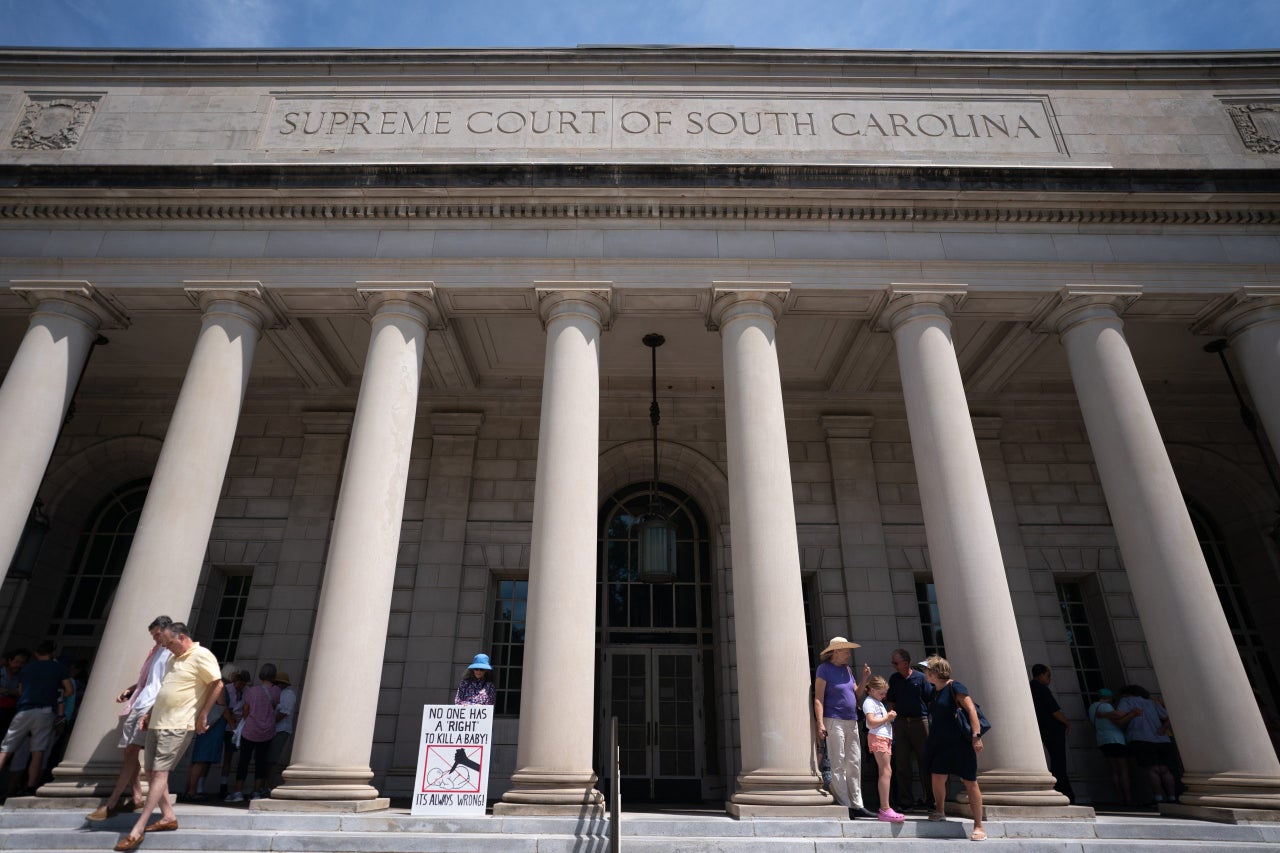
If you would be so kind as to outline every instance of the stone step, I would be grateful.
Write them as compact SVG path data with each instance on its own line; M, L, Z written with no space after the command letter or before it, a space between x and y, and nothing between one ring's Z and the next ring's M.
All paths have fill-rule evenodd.
M373 833L333 832L264 834L247 839L242 833L192 830L149 837L140 849L146 853L188 853L195 850L223 853L260 853L277 850L281 853L607 853L609 840L596 836L587 837L497 834L433 835L414 833ZM964 836L958 835L949 841L936 838L906 837L891 841L883 838L725 837L626 837L622 848L629 853L667 853L691 849L704 853L832 853L889 849L897 853L935 853L941 849L970 849ZM993 835L987 844L999 849L1029 853L1117 853L1202 851L1209 849L1231 853L1275 851L1274 843L1253 841L1207 843L1201 840L1155 841L1148 839L1098 839L1004 838ZM119 834L103 831L61 831L15 830L0 834L0 850L76 853L88 850L110 851Z
M331 853L606 853L609 820L526 816L414 817L401 810L361 814L278 813L217 806L177 806L181 830L151 835L140 849L149 853L200 850L234 853L290 852ZM873 845L889 845L893 851L937 851L939 844L966 842L972 823L958 818L935 824L915 815L899 826L867 820L775 819L737 820L714 814L641 814L622 816L623 847L629 853L671 853L676 849L729 853L771 853L776 850L815 853L873 849ZM986 824L991 844L1007 850L1105 853L1109 851L1274 850L1280 841L1280 825L1229 825L1160 817L1100 816L1097 821L993 821ZM127 814L91 825L84 820L85 810L7 808L0 810L0 850L74 851L109 850L135 820Z

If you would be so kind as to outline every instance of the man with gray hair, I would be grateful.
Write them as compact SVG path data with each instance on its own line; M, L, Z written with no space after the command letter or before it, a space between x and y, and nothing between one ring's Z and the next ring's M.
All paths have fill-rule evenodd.
M192 639L185 623L174 622L164 632L165 645L172 654L166 666L166 673L151 711L142 722L147 730L144 767L151 777L146 802L131 832L116 844L115 851L129 851L139 847L146 833L178 830L178 822L169 799L169 774L179 763L194 734L201 734L208 730L208 715L223 689L220 667L214 655ZM161 819L149 826L147 822L157 805L161 810Z
M895 671L888 679L887 707L898 714L893 724L894 738L892 759L895 808L902 812L918 809L934 810L930 776L925 761L924 748L928 733L928 706L933 698L934 690L923 674L912 667L911 658L906 650L899 648L891 653L891 663ZM912 784L913 769L918 769L922 792L920 799L914 799Z
M150 710L160 689L166 666L171 654L164 644L163 633L173 622L166 614L157 617L147 626L154 644L142 664L137 681L117 694L116 701L123 706L118 715L122 718L120 741L117 745L124 750L123 762L113 791L104 803L86 817L90 821L106 820L118 814L136 811L144 801L141 785L139 756L145 743L146 733L142 726L142 719ZM127 788L132 794L128 800L120 799Z

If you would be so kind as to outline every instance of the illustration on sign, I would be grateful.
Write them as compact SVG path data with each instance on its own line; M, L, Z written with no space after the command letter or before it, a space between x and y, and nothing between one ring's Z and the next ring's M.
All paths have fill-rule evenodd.
M492 706L427 705L424 709L412 811L414 815L439 814L483 814L486 806L492 737Z

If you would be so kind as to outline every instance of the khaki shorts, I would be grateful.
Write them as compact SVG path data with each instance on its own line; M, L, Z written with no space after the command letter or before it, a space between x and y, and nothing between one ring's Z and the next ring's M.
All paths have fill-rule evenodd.
M122 749L132 745L141 747L145 745L147 731L141 728L141 720L149 712L150 708L135 707L123 719L121 735L117 746Z
M31 752L44 752L50 745L54 722L53 708L45 708L21 710L13 719L0 744L0 751L7 753L16 752L29 733L31 739L30 748Z
M194 730L148 729L146 733L146 739L144 751L144 768L147 772L156 771L171 771L178 765L194 735Z

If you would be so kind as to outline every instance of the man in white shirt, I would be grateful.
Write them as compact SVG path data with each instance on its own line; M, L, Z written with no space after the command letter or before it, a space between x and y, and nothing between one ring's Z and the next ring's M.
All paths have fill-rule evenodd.
M91 821L106 820L118 814L136 811L142 804L144 799L141 787L139 756L145 743L146 733L141 721L150 710L159 691L171 653L165 646L164 632L173 622L168 616L158 616L147 628L155 644L143 662L137 682L121 691L115 699L124 706L118 714L123 718L119 747L124 749L123 763L114 789L106 801L86 818ZM126 789L131 789L131 799L119 800Z

